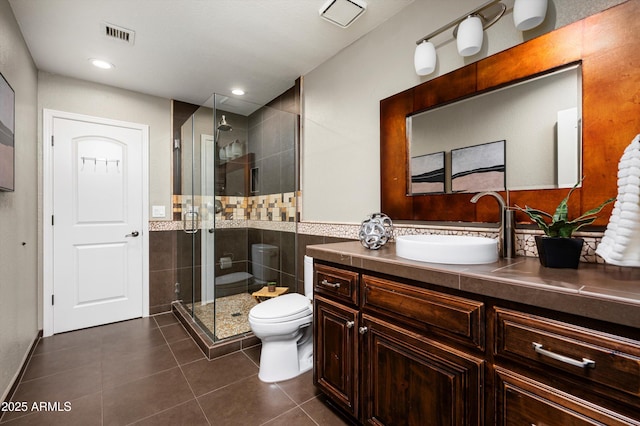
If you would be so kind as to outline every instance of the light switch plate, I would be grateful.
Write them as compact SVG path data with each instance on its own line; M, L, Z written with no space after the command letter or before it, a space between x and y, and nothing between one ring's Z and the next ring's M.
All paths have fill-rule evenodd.
M152 217L155 218L164 218L166 215L165 205L155 205L153 206L152 207Z

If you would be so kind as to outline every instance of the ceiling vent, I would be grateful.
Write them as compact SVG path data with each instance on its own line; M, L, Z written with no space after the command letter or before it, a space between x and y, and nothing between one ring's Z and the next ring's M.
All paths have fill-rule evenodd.
M134 44L135 36L135 32L131 30L108 23L104 22L101 25L103 35L110 39L120 41L132 45Z
M343 28L347 27L366 11L367 4L361 0L329 0L319 9L320 16L330 22Z

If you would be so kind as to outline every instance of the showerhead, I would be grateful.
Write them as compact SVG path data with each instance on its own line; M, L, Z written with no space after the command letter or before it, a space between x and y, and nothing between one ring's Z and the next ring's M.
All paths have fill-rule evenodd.
M232 126L226 122L226 120L225 115L222 115L222 117L217 127L217 130L220 131L230 131L232 130Z

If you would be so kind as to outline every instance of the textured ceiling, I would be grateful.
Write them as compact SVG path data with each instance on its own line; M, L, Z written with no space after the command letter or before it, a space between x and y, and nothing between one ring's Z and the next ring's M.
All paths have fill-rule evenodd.
M326 0L9 0L29 49L39 70L131 90L147 94L198 104L204 103L213 93L230 94L232 88L241 87L246 91L245 99L262 104L266 103L293 85L296 78L307 73L397 13L414 0L367 0L368 10L350 26L343 29L320 18L318 11ZM131 45L104 37L101 24L105 22L135 31L135 43ZM90 64L88 58L102 58L116 65L114 70L100 70Z

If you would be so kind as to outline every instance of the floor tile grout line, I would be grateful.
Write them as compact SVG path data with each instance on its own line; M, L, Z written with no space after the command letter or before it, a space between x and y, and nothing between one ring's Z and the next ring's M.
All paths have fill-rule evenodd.
M303 410L297 405L290 409L285 411L274 417L266 421L261 423L260 426L267 424L291 412L297 409L299 409L313 422L317 425L318 423Z
M180 371L187 384L192 392L193 398L197 403L197 399L194 394L189 383L181 369L179 365L165 370L160 371L148 376L128 382L124 383L123 385L129 384L134 382L143 380L158 374L164 373L173 369L176 368L180 369ZM192 400L188 400L181 402L163 409L148 416L141 418L136 419L128 424L133 424L149 417L152 417L163 412L170 410L188 402ZM103 402L104 406L104 392L102 392ZM104 409L103 411L103 425L104 423ZM111 389L114 389L122 385L117 386Z
M168 347L178 366L183 377L192 394L195 401L203 415L208 424L211 425L211 423L197 397L194 390L185 373L182 366L176 356L171 346L163 334ZM193 340L192 336L187 332L188 338L191 339L196 346L200 350L199 346ZM182 325L179 321L177 322ZM197 360L192 362L199 361ZM200 360L204 358L198 359Z
M244 349L239 350L258 368L260 367L259 363L257 363L246 353Z
M53 377L57 375L65 374L79 369L86 368L92 364L88 363L83 365L66 369L42 376L37 377L25 380L24 379L19 382L19 386L23 384L27 384L35 381ZM101 364L102 360L100 360Z
M178 404L162 410L145 417L137 419L131 422L127 423L126 422L126 426L129 426L151 418L156 416L167 412L173 409L181 406L191 402L193 400L188 400ZM207 422L210 424L210 423L207 418ZM206 420L206 415L205 418Z
M209 391L202 394L196 397L196 399L198 399L211 394L227 388L243 381L257 376L257 373L256 373L249 376L244 377L235 381L228 383L225 385Z

